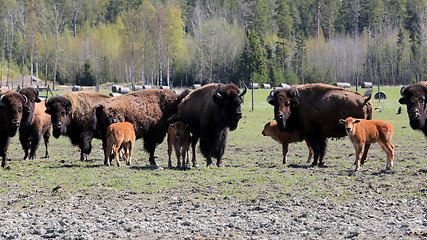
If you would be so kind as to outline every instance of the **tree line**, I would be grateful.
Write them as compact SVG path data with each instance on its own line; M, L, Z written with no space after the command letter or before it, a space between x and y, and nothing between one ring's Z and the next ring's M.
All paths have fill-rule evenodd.
M426 22L427 0L220 0L26 0L0 0L1 85L9 85L11 79L26 75L36 76L44 81L38 85L46 85L48 80L55 84L67 84L94 85L109 82L162 86L188 86L194 83L233 82L237 84L254 82L276 85L280 83L299 84L317 82L329 83L342 82L356 83L366 81L386 85L406 84L426 80L427 76ZM22 77L22 85L26 86L34 83L25 83Z

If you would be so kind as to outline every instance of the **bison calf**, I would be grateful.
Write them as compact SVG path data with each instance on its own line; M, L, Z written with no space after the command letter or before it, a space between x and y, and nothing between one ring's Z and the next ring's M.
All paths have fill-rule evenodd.
M339 120L341 124L345 125L346 132L354 146L356 151L356 167L355 171L359 170L361 164L363 165L364 161L361 163L361 157L363 152L363 148L364 144L370 144L378 142L378 143L385 152L387 156L387 161L386 170L390 170L393 166L394 152L394 147L391 143L391 139L393 134L394 129L391 123L378 120L373 120L355 119L351 117L347 117L349 118Z
M117 153L123 148L124 156L127 165L130 165L133 152L133 148L134 144L136 138L134 128L132 123L126 122L120 122L116 123L110 125L107 129L107 147L105 152L108 166L112 165L112 158L116 158L117 166L120 166L119 158Z
M190 139L190 135L187 129L188 125L184 123L180 121L170 124L168 131L168 139L167 137L168 145L168 166L172 168L171 157L172 151L172 147L174 147L177 159L177 167L180 168L190 167L189 161L186 162L186 155L188 152ZM182 156L182 164L181 166L180 156Z
M289 143L298 142L302 141L303 139L298 131L290 132L284 131L280 131L277 125L277 123L273 122L269 122L265 124L264 129L261 133L265 136L269 136L276 141L282 144L283 150L283 164L286 164L287 160L288 147ZM309 156L307 160L309 163L313 154L313 150L312 149L306 140L304 139L306 142L307 146L309 149Z

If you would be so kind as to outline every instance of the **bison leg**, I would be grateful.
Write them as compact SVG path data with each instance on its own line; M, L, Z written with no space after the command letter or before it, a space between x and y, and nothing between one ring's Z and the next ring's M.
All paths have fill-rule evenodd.
M7 164L7 159L6 154L8 147L10 143L10 138L6 136L0 136L1 137L5 139L0 139L0 146L3 146L0 149L0 154L2 157L2 162L1 167L5 168Z
M360 170L360 166L362 154L364 146L364 143L359 143L361 144L355 144L356 156L356 163L355 161L356 166L355 170L356 172Z
M323 166L325 163L324 157L325 157L327 145L327 139L322 137L314 136L312 137L307 138L307 140L313 151L313 155L314 155L313 161L311 165L312 167L315 166Z
M394 152L394 146L389 142L378 142L381 147L386 154L387 158L387 161L386 170L390 170L393 166Z
M179 168L184 167L184 164L181 164L181 150L180 152L181 147L177 145L174 146L174 147L177 160L177 167Z
M199 136L195 135L194 134L191 138L192 155L192 159L193 167L198 167L198 164L196 158L196 145L199 139Z
M287 162L288 145L290 144L286 143L282 143L283 160L283 162L281 163L286 164Z
M128 146L129 147L128 150L128 162L126 163L127 165L131 165L132 158L133 152L134 142L130 142Z
M79 140L79 147L81 150L81 161L87 161L87 155L90 154L92 147L91 143L92 139L92 134L90 131L86 131L81 134Z
M50 131L48 131L43 135L46 152L45 153L45 158L49 158L50 157L48 149L49 140L50 136Z
M36 152L38 148L42 137L41 134L35 134L32 136L31 149L29 158L32 159L36 159Z
M172 152L172 145L170 144L168 144L168 167L171 168L172 168L171 156Z
M364 150L361 160L361 165L363 165L366 161L369 149L370 149L371 144L365 144Z
M307 161L307 163L309 163L313 155L313 151L307 140L305 140L306 143L309 150L309 155Z
M19 138L20 142L25 154L23 160L27 160L29 156L30 142L30 138L27 134L20 132L20 134Z

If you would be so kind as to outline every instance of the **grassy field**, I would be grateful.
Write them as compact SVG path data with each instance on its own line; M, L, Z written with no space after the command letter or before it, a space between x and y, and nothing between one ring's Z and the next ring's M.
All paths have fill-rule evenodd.
M165 140L156 150L157 162L162 168L156 169L148 167L148 154L143 151L142 140L136 141L132 166L112 167L103 167L103 154L100 140L93 140L93 149L87 162L79 162L79 149L71 144L67 137L51 138L49 147L51 158L25 161L21 160L24 154L17 137L13 138L8 152L9 164L13 169L8 171L0 169L0 195L15 196L14 201L1 202L0 206L19 207L35 206L44 200L67 198L71 195L81 195L110 198L125 198L129 196L151 202L177 198L189 201L200 202L214 201L219 199L227 201L250 201L257 198L272 200L277 199L291 199L296 196L304 196L313 200L326 199L335 203L355 198L359 194L373 194L396 198L427 197L427 141L423 134L410 128L405 105L401 116L397 114L400 87L384 87L388 100L372 100L374 107L382 107L382 112L374 111L374 118L390 122L396 127L392 142L395 146L395 155L394 168L390 171L384 171L386 164L386 156L377 144L372 146L366 163L357 174L354 174L354 150L348 139L330 140L326 157L326 167L318 168L310 168L307 162L308 150L304 142L290 144L287 165L282 164L281 146L270 138L262 136L261 132L266 122L273 120L273 107L266 102L269 90L255 90L254 95L255 109L251 111L251 90L247 93L243 110L244 118L240 121L238 129L229 133L223 168L205 167L206 160L198 153L199 167L184 171L175 168L167 169L167 145ZM44 144L38 149L38 156L44 156ZM60 185L64 191L56 192L51 190ZM173 165L177 164L173 155Z

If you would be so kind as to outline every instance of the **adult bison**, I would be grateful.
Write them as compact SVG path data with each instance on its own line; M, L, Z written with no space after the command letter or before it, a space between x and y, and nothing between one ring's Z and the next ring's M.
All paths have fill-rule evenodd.
M168 130L169 124L167 119L176 114L178 105L183 98L190 92L186 90L180 94L176 94L170 90L149 89L147 90L141 90L109 99L102 102L96 107L96 116L98 129L102 138L104 151L106 151L107 133L108 126L116 122L129 122L133 124L136 136L136 139L144 138L144 149L150 154L149 161L151 166L156 166L154 155L156 146L162 142ZM104 164L108 166L107 158L107 154L105 154L105 159Z
M28 104L27 97L18 93L10 91L6 91L0 98L0 154L2 157L2 165L3 169L7 164L7 159L6 155L8 147L10 143L10 138L16 135L21 122L24 107Z
M426 107L427 89L427 82L422 82L420 83L414 84L407 86L403 86L400 91L402 98L399 99L399 103L407 106L407 110L410 122L411 128L415 130L421 130L427 138L427 130L426 119L427 111Z
M192 139L193 165L197 165L195 153L195 146L200 137L200 149L203 155L207 160L207 166L212 165L212 157L217 158L217 166L222 166L222 157L224 153L229 128L232 131L236 129L239 121L242 117L241 104L243 101L243 97L247 91L246 84L244 91L240 93L238 87L233 84L208 84L190 93L180 104L178 108L178 113L174 120L179 120L188 125L188 129L192 134Z
M47 159L49 156L48 149L48 145L50 136L51 116L45 113L46 108L45 106L45 102L39 99L39 91L35 88L28 88L20 89L19 93L26 96L28 100L28 104L24 108L22 120L19 129L20 136L19 139L24 150L25 154L24 159L34 159L36 156L36 151L40 143L42 136L43 136L46 149L45 156Z
M324 165L324 158L326 153L327 143L327 138L332 137L338 138L346 136L345 128L340 124L339 120L349 117L368 119L372 119L372 105L370 101L370 96L366 97L356 92L333 86L322 84L308 84L304 85L296 85L288 88L272 90L267 99L268 103L274 106L274 116L280 130L292 132L296 130L301 132L303 138L306 138L313 150L314 154L314 160L311 166L317 166ZM362 165L366 159L370 144L366 144L364 153L362 159Z
M87 156L91 151L92 146L91 145L92 138L100 138L96 130L96 119L93 113L94 106L100 102L111 97L99 93L82 91L80 92L75 92L67 93L61 96L55 96L50 98L46 103L46 113L51 115L51 120L53 128L52 134L55 138L59 138L60 135L65 135L69 137L73 145L78 145L81 151L81 155L80 160L83 161L87 160Z

